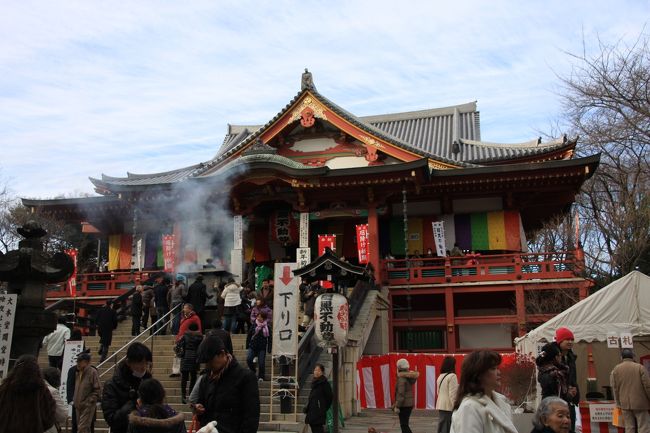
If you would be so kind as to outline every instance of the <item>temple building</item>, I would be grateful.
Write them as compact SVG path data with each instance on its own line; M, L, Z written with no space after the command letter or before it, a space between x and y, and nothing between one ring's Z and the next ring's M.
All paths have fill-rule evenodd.
M572 290L586 298L590 282L583 276L584 259L578 246L572 251L528 252L527 238L553 216L568 213L582 184L594 174L600 157L574 157L576 141L566 137L547 142L537 139L516 145L482 141L479 112L475 102L445 108L357 117L318 92L308 72L304 73L300 92L264 125L229 125L224 140L213 159L166 172L90 178L99 197L52 200L23 200L24 205L82 225L85 232L95 232L111 274L173 267L175 272L187 272L203 266L208 259L255 285L254 270L272 269L275 261L309 262L319 255L319 236L327 235L334 252L353 264L369 266L389 301L389 350L451 353L483 347L512 351L512 339L553 316L552 312L531 311L526 304L531 294L554 290ZM125 283L86 279L79 275L76 296L87 299L125 290ZM367 261L360 257L356 226L367 224ZM70 295L64 289L48 294L50 300ZM164 255L163 239L170 243Z

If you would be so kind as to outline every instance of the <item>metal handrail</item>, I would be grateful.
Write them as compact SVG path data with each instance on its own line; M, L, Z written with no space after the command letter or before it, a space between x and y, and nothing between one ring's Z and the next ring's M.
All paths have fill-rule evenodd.
M114 364L99 375L102 377L114 368L117 364L125 359L126 355L116 361L118 353L119 353L141 337L157 325L161 326L163 328L173 321L172 313L183 307L183 303L180 303L173 308L137 336L134 337L128 342L98 365L96 369L99 369L106 364L112 359L115 359ZM146 343L150 339L156 336L160 329L158 329L141 342ZM170 315L171 316L163 325L159 325L161 321Z

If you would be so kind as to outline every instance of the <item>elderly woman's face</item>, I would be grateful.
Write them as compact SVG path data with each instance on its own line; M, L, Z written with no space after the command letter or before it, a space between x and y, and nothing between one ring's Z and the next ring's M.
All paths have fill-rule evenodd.
M553 432L558 433L568 433L571 425L570 413L568 407L563 404L556 403L550 406L551 410L550 414L548 416L544 421L544 425L550 428Z

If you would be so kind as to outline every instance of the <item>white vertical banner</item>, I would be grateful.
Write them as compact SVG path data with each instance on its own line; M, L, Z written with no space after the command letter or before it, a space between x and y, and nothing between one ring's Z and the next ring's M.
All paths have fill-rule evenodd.
M297 251L297 268L301 268L307 265L311 262L311 252L310 248L306 247L308 248L298 248Z
M299 233L299 248L309 248L309 212L300 212Z
M0 332L1 336L0 341L0 381L6 377L9 365L14 327L14 321L18 294L5 294L0 296Z
M135 269L142 270L144 267L144 237L140 235L136 242L136 252L134 265Z
M234 276L235 281L241 284L244 266L244 257L242 249L232 249L231 252L231 260L230 271Z
M233 218L233 234L234 238L233 249L238 250L243 250L243 220L242 215L235 215Z
M280 356L282 355L296 358L298 351L298 318L299 292L299 278L294 276L292 271L297 269L297 263L276 263L274 269L274 294L272 356Z
M437 256L442 257L446 257L446 251L445 236L444 225L443 221L436 221L432 223L434 242L435 243Z
M67 403L67 381L68 373L70 368L76 368L76 356L84 350L84 341L66 341L64 349L61 376L61 380L59 388L59 394L62 400Z

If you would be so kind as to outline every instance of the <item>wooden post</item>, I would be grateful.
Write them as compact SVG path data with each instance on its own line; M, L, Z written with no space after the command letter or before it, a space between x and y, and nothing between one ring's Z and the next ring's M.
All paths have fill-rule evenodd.
M332 358L333 389L332 409L333 421L333 433L339 433L339 427L338 423L339 413L338 409L339 405L339 347L332 347Z
M524 290L523 285L517 285L515 289L516 305L517 324L518 330L518 336L521 337L526 334L526 317L525 298L525 294Z
M449 353L453 353L457 351L456 337L455 326L454 303L453 298L453 291L451 287L445 287L445 305L447 346L447 350Z
M375 202L370 202L368 209L368 221L369 243L369 260L374 270L375 282L381 285L380 252L379 243L379 235L378 218L376 206Z

